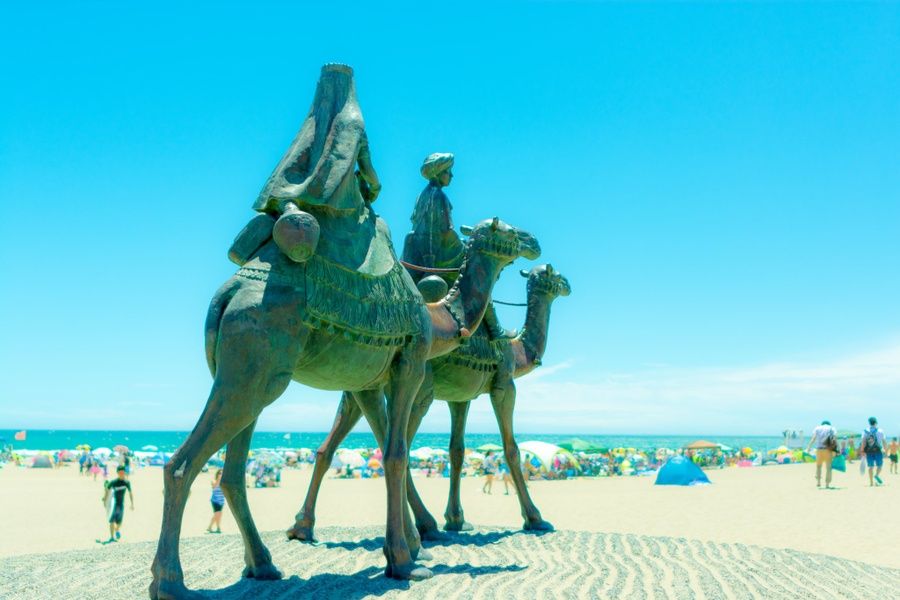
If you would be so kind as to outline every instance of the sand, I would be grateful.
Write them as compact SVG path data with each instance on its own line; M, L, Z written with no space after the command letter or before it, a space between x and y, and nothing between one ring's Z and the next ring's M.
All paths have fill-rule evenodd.
M714 485L688 488L652 486L652 478L579 479L556 482L531 482L530 490L544 517L562 531L541 537L517 532L522 523L515 495L504 496L502 483L488 496L480 492L481 480L463 479L462 496L467 519L478 526L476 533L459 537L460 543L433 547L435 579L412 585L416 591L436 597L788 597L807 596L870 597L887 594L900 583L900 554L895 547L900 529L900 476L885 475L886 487L869 489L851 464L851 473L836 475L837 490L816 490L811 464L710 471ZM126 512L122 543L101 547L93 541L106 535L100 483L77 475L77 469L43 470L7 468L0 470L0 505L3 509L0 574L0 597L143 597L161 514L162 484L160 469L145 468L132 475L137 510ZM328 543L316 547L282 540L305 492L309 471L284 471L282 488L248 491L253 514L287 580L276 584L238 582L242 553L237 535L203 535L210 514L208 476L202 475L195 484L185 518L185 534L184 555L186 579L190 586L215 590L212 598L279 598L302 592L333 590L336 598L392 594L407 586L381 578L380 540L385 510L383 480L327 480L320 494L319 537ZM447 479L415 479L421 494L439 521L446 501ZM237 530L228 509L222 526L227 534ZM32 553L84 550L42 557Z

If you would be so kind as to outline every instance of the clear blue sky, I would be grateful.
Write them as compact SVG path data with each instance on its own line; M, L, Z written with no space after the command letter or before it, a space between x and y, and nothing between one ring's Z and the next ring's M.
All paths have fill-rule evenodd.
M455 179L449 190L457 225L496 215L539 236L546 260L571 278L574 294L556 303L545 369L520 383L517 424L519 430L606 433L774 433L786 426L808 429L824 416L853 428L872 412L896 432L900 413L900 6L888 3L698 4L538 3L416 4L374 11L369 3L309 6L204 4L7 3L0 14L0 243L5 275L0 298L0 428L191 428L205 401L210 381L203 354L201 329L210 295L234 271L225 250L251 214L250 205L306 115L321 63L339 61L353 65L375 165L385 187L376 205L400 244L416 196L424 184L417 167L430 151L456 153ZM324 430L329 426L338 397L295 386L261 419L261 429ZM524 282L510 268L494 297L523 300ZM486 398L473 407L470 431L495 431ZM424 429L447 428L446 408L437 404ZM514 327L524 316L515 308L502 310L504 322Z

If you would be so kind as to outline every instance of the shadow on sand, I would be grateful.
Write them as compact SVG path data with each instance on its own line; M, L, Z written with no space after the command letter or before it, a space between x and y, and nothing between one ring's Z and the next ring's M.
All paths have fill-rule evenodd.
M518 535L541 536L554 533L551 531L503 530L505 531L473 532L444 532L449 536L446 540L422 542L425 548L455 546L482 546L500 543L505 538ZM338 542L334 541L324 541L316 542L315 545L331 549L357 550L362 549L369 551L375 551L383 548L384 536L353 541Z
M258 581L250 579L243 579L227 587L216 590L201 589L196 591L208 600L238 600L243 599L264 600L280 598L317 597L323 596L338 597L344 600L360 600L367 597L380 596L393 590L409 590L420 584L390 579L383 575L383 568L372 566L353 574L345 575L327 573L317 575L305 580L295 575L278 581ZM478 576L506 572L522 571L527 568L519 565L499 565L473 566L469 562L457 565L429 565L436 577L444 575L459 574L466 574L473 578Z

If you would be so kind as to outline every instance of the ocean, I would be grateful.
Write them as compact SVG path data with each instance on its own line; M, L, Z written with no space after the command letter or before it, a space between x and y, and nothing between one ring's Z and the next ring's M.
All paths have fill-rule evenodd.
M27 430L25 441L14 441L15 430L0 430L0 445L12 444L14 449L47 450L72 449L81 444L88 444L94 448L124 444L132 450L139 450L148 445L156 446L160 451L174 451L188 435L188 431L141 431L127 430L115 431L93 430ZM577 437L600 446L611 447L631 447L643 450L662 448L679 448L692 441L703 439L733 447L747 446L759 450L774 449L783 443L782 436L738 436L709 434L701 435L621 435L516 433L518 443L533 440L557 443ZM325 439L327 432L260 432L253 433L252 448L317 448ZM449 433L423 433L416 436L411 449L427 446L446 449L449 444ZM371 432L350 433L341 445L346 448L372 448L377 444ZM473 448L488 443L501 444L500 434L466 433L466 447Z

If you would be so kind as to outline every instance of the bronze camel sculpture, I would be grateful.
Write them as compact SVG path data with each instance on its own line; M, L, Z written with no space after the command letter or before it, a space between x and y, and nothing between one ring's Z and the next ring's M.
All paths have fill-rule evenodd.
M245 550L245 576L261 579L281 578L252 520L245 492L245 464L255 423L262 410L278 398L292 380L320 389L349 390L355 394L387 396L384 460L388 510L384 548L387 577L418 580L431 574L414 563L419 541L406 507L407 433L411 407L424 377L427 358L451 351L480 323L493 285L502 268L519 256L536 257L540 251L535 238L496 219L480 222L469 239L465 274L441 302L426 304L395 255L386 224L370 209L380 187L371 160L351 69L343 64L324 66L310 111L296 138L263 189L255 207L261 213L248 235L262 244L239 259L245 264L213 295L206 321L206 355L214 380L207 404L195 427L164 469L165 497L160 537L152 567L151 599L197 597L184 585L179 553L181 523L190 486L211 454L228 444L221 484L240 528ZM244 239L241 248L255 246Z

